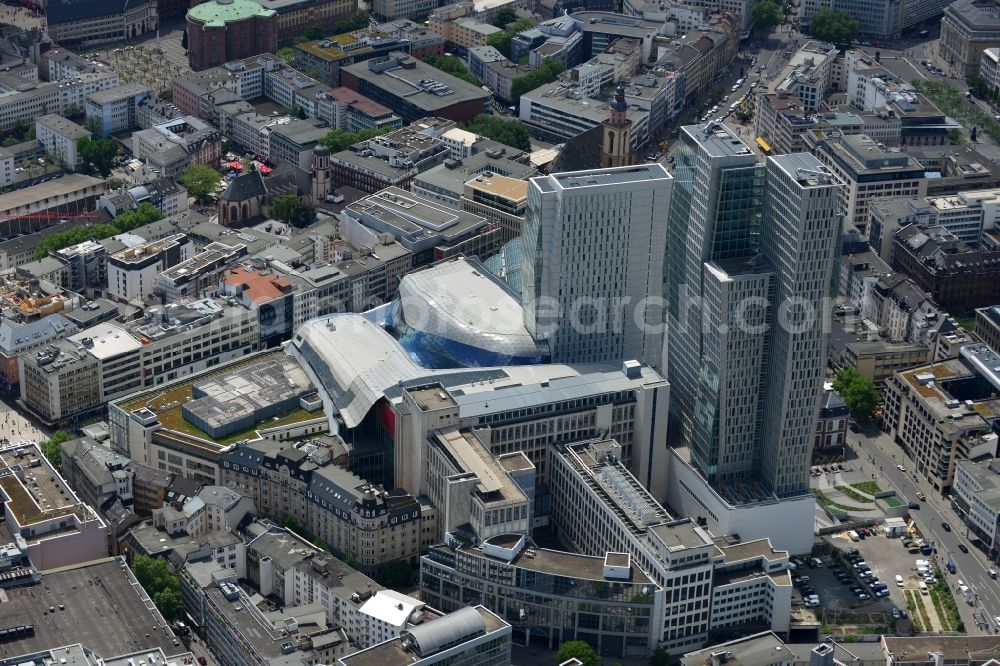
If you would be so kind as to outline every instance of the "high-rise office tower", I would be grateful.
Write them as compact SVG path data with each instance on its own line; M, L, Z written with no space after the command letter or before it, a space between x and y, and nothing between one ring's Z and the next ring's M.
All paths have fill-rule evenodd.
M808 488L808 463L813 442L828 336L822 323L840 236L836 180L812 154L793 154L769 158L767 165L759 164L749 148L723 125L682 127L669 223L665 271L665 293L668 311L667 373L672 385L672 440L688 446L691 465L729 502L736 504L803 494Z
M829 342L829 331L825 323L829 311L827 299L831 294L831 275L839 254L842 222L838 210L838 195L841 185L817 158L807 152L770 157L768 161L764 224L761 236L761 250L775 271L774 303L777 308L771 330L764 394L759 473L774 493L784 496L807 491L809 481L808 468L815 436L818 412L817 391L823 380Z
M673 179L660 163L556 174L530 179L524 234L523 310L526 328L535 337L549 342L553 363L639 361L659 366L663 346L662 311L657 307L647 307L649 295L658 296L662 282L667 222L665 212L669 206Z
M763 360L763 335L750 335L745 328L727 326L740 308L747 310L743 315L759 324L766 324L769 313L759 300L769 298L772 275L758 259L763 208L764 169L750 149L722 125L683 127L675 163L675 184L669 216L665 276L668 330L666 371L673 385L671 411L672 435L689 446L693 462L711 484L749 478L754 462L753 452L758 435L760 378Z

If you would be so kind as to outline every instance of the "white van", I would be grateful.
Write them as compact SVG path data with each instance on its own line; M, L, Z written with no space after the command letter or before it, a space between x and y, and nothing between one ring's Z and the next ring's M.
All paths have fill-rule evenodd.
M926 595L929 594L928 588L926 583L920 580L919 584L919 588L922 595Z
M904 586L904 580L902 576L897 574L895 577L895 581L898 587L900 587L900 588Z
M852 530L848 532L849 539L850 538L853 542L857 542L860 540L857 532L853 530Z

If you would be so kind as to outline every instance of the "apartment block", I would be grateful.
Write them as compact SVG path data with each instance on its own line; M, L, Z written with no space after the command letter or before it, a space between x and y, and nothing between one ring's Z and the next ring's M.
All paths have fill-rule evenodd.
M36 139L42 143L47 153L72 171L81 165L82 160L77 152L77 141L81 138L87 138L91 137L91 132L71 121L56 114L48 114L35 119Z
M72 79L58 82L38 83L25 82L18 85L17 89L7 89L8 94L0 98L0 130L12 130L18 121L33 123L34 119L47 114L65 115L71 109L82 110L85 106L85 99L89 94L116 88L120 86L119 77L115 74L103 71L99 73L84 74Z
M240 243L229 245L219 242L211 242L195 255L161 272L154 277L153 294L160 297L167 303L173 303L190 298L200 298L204 290L216 287L220 277L225 270L233 261L247 254L247 246Z
M234 359L256 350L258 343L256 320L245 308L205 300L183 305L174 305L148 309L144 318L123 325L112 323L100 324L57 342L34 354L20 357L20 370L22 379L21 398L24 405L47 423L56 423L147 387L161 385L227 360Z
M340 627L349 637L355 649L363 649L397 639L418 627L448 617L425 602L385 588L367 576L294 534L274 527L266 528L259 523L251 525L247 554L247 578L262 595L278 597L287 607L315 605L325 612L327 622ZM427 644L426 653L432 651Z
M193 253L193 243L183 234L174 234L167 237L123 250L112 255L108 260L108 274L107 278L108 294L112 297L125 302L135 301L144 302L152 296L156 276L165 270L189 259Z
M33 320L19 322L15 319L5 317L0 324L0 380L12 387L20 383L19 364L18 359L22 355L31 353L59 339L75 334L79 329L75 324L61 314L55 312Z
M824 100L827 91L831 86L832 64L838 52L833 45L815 41L807 41L792 56L779 76L771 86L774 92L792 94L802 102L804 109L810 112L816 112Z
M999 413L1000 403L995 399L996 385L1000 383L994 371L1000 359L994 351L982 344L971 344L962 348L957 358L896 372L886 383L884 394L884 418L890 434L914 462L914 472L928 480L936 491L946 493L952 488L957 461L964 459L974 459L984 455L995 456L997 452L997 435L992 432L992 425Z
M104 558L107 554L108 528L104 521L86 504L81 500L35 444L18 443L0 448L0 491L4 504L4 516L16 548L25 554L33 567L39 570L56 569Z
M417 557L421 550L421 529L426 526L424 512L420 504L414 497L399 491L387 492L380 487L369 483L347 470L330 463L329 452L307 444L298 446L281 442L241 442L220 455L220 483L236 490L253 499L262 515L281 521L287 516L295 517L304 530L333 548L356 559L363 570L370 571L385 563Z
M218 130L200 119L190 116L185 116L171 119L143 130L133 133L133 154L163 178L178 179L184 170L190 165L204 165L217 166L221 157L222 137Z
M1000 484L1000 461L994 456L981 461L959 460L956 464L952 493L954 507L969 528L984 544L990 553L996 552L1000 547L1000 529Z
M922 197L926 195L927 181L923 165L905 153L886 149L870 138L863 135L844 136L839 133L816 130L806 135L806 146L845 184L840 190L840 212L844 215L845 223L858 230L863 237L867 237L870 218L869 201L891 197Z
M87 119L95 123L96 127L96 133L103 137L113 134L138 128L138 105L152 96L152 92L147 88L137 83L128 83L117 87L92 93L87 95L85 110Z

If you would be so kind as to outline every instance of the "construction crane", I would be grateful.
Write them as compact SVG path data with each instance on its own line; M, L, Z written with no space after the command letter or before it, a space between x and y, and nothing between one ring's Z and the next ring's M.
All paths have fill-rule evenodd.
M39 213L20 214L14 213L0 213L0 220L18 219L31 220L31 219L42 220L64 220L68 221L75 220L99 219L102 215L98 212L78 213L65 213L41 212Z

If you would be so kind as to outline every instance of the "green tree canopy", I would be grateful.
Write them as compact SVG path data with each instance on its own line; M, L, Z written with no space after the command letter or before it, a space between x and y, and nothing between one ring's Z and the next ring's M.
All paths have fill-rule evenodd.
M338 22L334 26L332 30L332 34L340 34L357 30L368 26L371 20L370 15L367 11L359 11L349 17Z
M165 559L149 557L144 555L138 555L133 559L132 570L136 578L157 607L166 620L170 621L178 619L183 616L183 604L181 600L179 580L174 573Z
M487 45L493 47L508 59L511 57L511 42L516 33L505 31L490 34L487 40Z
M284 518L282 522L283 527L293 532L297 532L299 527L299 521L295 516L289 515Z
M184 615L184 608L179 592L173 589L164 589L152 596L153 601L159 611L166 621L170 622L182 619Z
M307 28L304 34L306 39L311 41L323 39L325 35L324 34L324 28L320 25L312 25Z
M854 368L845 368L838 371L832 387L843 399L852 417L859 421L872 417L881 399L880 395L872 380L863 376Z
M163 215L155 206L145 201L135 209L122 212L108 224L83 225L45 236L36 247L34 258L40 259L57 250L89 240L100 240L120 233L124 233L153 222L163 219Z
M527 151L531 148L528 130L524 124L514 120L510 120L487 114L480 114L464 126L467 130L523 151Z
M600 660L595 650L587 643L581 640L573 640L565 642L561 645L556 657L556 663L560 664L572 658L576 658L585 666L598 666Z
M107 178L114 166L114 161L119 149L118 143L113 139L95 139L84 137L77 140L77 150L81 158L87 163L92 165L98 170L102 177Z
M61 469L61 444L71 439L70 435L64 431L56 431L46 442L41 444L41 449L43 454L53 467L57 469Z
M522 31L535 27L535 23L529 19L525 18L519 18L514 23L509 26L509 30L515 34Z
M393 131L393 128L377 128L356 132L349 132L339 129L335 129L326 134L318 143L325 146L332 152L339 152L347 149L351 146L383 134Z
M423 61L440 70L474 85L479 85L478 80L470 74L463 60L455 56L449 55L427 54L423 59Z
M522 95L550 82L555 80L564 68L563 64L559 61L554 59L546 59L538 69L514 80L511 86L511 101L513 105L517 106Z
M377 571L374 577L377 582L385 587L392 589L405 588L413 584L414 574L412 567L404 561L397 561L382 565Z
M764 32L770 32L776 26L780 24L782 17L781 7L773 0L762 0L753 6L752 13L755 27Z
M812 18L809 24L809 31L811 35L819 39L841 46L846 46L851 44L857 34L859 26L859 21L845 11L835 11L829 8L823 8Z
M670 662L669 654L662 648L657 648L650 657L650 666L668 666Z
M289 66L294 65L295 61L295 52L294 48L287 46L278 49L276 55Z
M315 220L315 210L312 204L301 201L296 193L275 196L271 200L269 209L271 217L278 219L298 228L307 226Z
M195 197L199 201L203 203L207 201L212 193L214 193L220 182L220 174L214 169L206 165L199 165L190 166L181 177L180 182L187 189L188 193Z
M502 7L495 12L493 22L494 26L504 29L509 24L516 20L517 16L514 10L508 7Z

